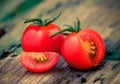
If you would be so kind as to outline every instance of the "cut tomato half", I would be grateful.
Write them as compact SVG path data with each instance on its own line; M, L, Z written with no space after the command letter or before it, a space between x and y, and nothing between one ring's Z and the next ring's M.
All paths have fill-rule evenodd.
M58 53L54 52L23 52L20 56L20 60L22 64L28 71L33 72L44 72L51 69L53 67L54 67L56 63L57 63L60 56Z

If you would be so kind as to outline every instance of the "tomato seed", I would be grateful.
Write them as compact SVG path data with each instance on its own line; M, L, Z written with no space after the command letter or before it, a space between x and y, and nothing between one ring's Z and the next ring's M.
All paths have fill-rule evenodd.
M44 55L41 55L33 57L35 61L39 63L40 62L45 62L49 59Z

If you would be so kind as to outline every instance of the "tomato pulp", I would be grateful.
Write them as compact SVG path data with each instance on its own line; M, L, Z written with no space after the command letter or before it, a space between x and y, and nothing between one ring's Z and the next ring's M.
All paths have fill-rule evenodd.
M52 52L43 52L45 53L39 52L23 52L20 56L20 61L25 68L31 72L44 72L49 70L53 67L54 67L56 63L57 63L60 56L58 53Z

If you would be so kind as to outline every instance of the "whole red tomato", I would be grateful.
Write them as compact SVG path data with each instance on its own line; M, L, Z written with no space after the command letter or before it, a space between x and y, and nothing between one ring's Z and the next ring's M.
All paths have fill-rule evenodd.
M75 24L75 28L71 28L73 27L71 26L66 25L70 28L61 31L53 35L53 36L60 33L64 33L66 31L71 32L71 33L67 35L67 36L63 42L61 48L61 52L64 59L68 64L75 68L80 69L88 69L92 67L94 67L100 64L101 61L103 60L105 52L105 47L104 42L101 37L98 33L91 29L85 28L81 30L80 29L79 24L80 26L80 22L77 18L77 24Z
M54 67L56 63L57 63L60 56L58 53L54 52L23 52L20 56L20 61L25 68L29 71L34 72L44 72L49 70L53 67Z
M22 36L22 38L21 42L23 50L29 52L41 52L48 51L59 52L60 54L60 50L61 44L64 38L64 35L62 34L60 34L52 38L50 38L50 35L54 33L59 31L61 29L56 25L51 23L59 17L57 16L58 17L54 18L51 20L47 19L49 20L42 21L39 17L39 19L30 19L26 21L25 22L25 23L29 22L33 22L33 24L30 24L25 30Z

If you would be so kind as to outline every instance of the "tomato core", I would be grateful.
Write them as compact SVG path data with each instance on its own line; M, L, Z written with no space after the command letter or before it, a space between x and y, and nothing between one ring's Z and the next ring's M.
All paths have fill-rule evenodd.
M49 58L45 55L43 54L41 55L33 56L34 61L36 61L38 63L43 63L47 61L48 59Z
M85 41L83 44L83 46L87 52L90 57L93 58L96 56L97 48L94 41Z
M95 43L94 40L90 39L90 37L87 37L83 39L82 40L78 34L77 35L77 36L79 40L83 47L83 51L84 49L86 53L87 51L88 56L93 59L94 59L95 55L96 57L97 47Z

